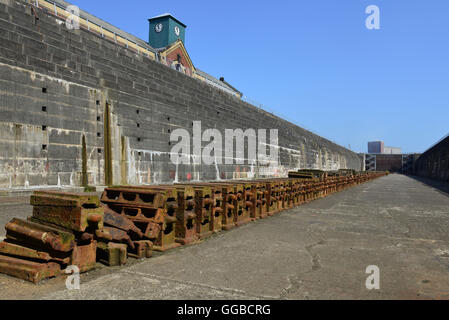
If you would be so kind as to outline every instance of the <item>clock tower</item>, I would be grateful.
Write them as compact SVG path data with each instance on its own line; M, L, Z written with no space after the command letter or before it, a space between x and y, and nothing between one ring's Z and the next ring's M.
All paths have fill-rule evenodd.
M168 13L148 19L150 24L149 40L149 44L154 48L161 48L166 47L180 39L184 44L185 40L185 33L186 25L181 22Z

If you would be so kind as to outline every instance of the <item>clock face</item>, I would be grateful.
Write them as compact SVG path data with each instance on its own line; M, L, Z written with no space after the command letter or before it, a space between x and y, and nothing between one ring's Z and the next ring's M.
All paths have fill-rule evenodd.
M163 24L161 23L159 23L155 25L155 30L158 34L159 33L163 30Z
M174 31L177 36L181 35L180 34L180 30L178 26L175 26Z

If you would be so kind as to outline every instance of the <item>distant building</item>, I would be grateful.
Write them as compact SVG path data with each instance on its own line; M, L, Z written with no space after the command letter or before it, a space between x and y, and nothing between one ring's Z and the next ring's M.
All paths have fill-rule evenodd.
M402 154L402 152L401 148L385 146L383 141L377 141L373 142L368 142L368 154L392 154L397 155Z
M401 148L391 147L384 147L384 151L383 154L399 155L403 153L402 152Z
M411 172L415 159L416 158L414 154L402 154L402 150L401 148L385 146L384 141L375 141L373 142L368 142L368 154L365 155L365 167L367 171L385 171L407 173Z
M384 142L382 141L377 141L373 142L368 142L368 153L371 154L383 154L384 152Z

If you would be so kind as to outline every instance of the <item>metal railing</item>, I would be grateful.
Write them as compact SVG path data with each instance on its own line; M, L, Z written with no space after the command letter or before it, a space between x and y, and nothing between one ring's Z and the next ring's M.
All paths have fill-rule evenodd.
M152 48L143 41L132 35L122 31L95 17L81 10L80 9L78 20L79 18L79 27L91 32L95 33L115 43L133 51L156 60L156 53L152 51ZM30 0L30 3L36 7L46 11L48 13L58 18L66 20L72 17L73 13L67 10L67 8L70 4L64 1L58 0Z

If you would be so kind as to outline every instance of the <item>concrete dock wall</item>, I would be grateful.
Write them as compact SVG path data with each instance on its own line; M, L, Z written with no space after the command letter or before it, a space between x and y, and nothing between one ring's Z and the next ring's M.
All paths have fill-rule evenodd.
M449 136L444 139L428 150L419 157L415 164L415 173L420 176L449 182Z
M285 176L289 170L304 168L331 170L346 168L361 170L362 160L359 155L198 80L185 75L103 38L86 30L68 30L62 21L38 9L38 20L33 16L30 4L24 1L0 0L0 188L8 188L47 185L89 185L153 183L193 180L206 180ZM184 128L193 136L193 121L201 121L202 130L217 129L224 134L225 129L278 129L279 165L263 166L256 163L205 165L175 165L169 160L173 144L169 139L174 130ZM209 144L204 141L202 148Z

